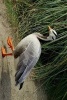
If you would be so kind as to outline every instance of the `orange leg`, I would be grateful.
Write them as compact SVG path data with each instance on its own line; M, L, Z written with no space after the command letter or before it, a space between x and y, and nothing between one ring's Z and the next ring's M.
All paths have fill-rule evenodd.
M13 52L14 48L13 43L12 44L12 39L13 38L9 37L8 36L7 43Z
M12 53L6 53L6 51L4 47L1 48L2 56L3 57L12 55Z

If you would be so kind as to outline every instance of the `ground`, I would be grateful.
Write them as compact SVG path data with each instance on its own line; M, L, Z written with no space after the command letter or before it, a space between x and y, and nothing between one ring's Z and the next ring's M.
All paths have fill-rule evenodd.
M0 100L47 100L47 98L45 94L41 88L38 87L40 87L39 83L34 84L36 83L30 78L30 76L27 78L22 89L22 90L19 91L18 87L15 86L15 68L16 64L14 60L14 57L12 56L7 57L3 58L1 52L1 48L0 51ZM7 48L7 52L11 52L10 48L8 46L6 40L7 42L7 37L10 36L11 36L12 29L11 29L9 24L7 20L6 8L2 0L0 0L0 49L4 44Z

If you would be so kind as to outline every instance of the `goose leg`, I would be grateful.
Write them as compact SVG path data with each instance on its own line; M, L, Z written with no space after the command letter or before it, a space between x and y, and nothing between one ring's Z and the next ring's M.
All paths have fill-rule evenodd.
M4 47L1 48L2 57L9 56L13 54L11 53L7 53Z
M7 43L13 52L14 48L12 41L12 38L10 37L7 38Z

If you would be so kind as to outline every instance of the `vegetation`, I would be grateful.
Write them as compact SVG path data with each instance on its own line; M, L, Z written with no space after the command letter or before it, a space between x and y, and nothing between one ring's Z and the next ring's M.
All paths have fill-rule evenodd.
M39 61L36 67L35 68L35 73L34 78L37 79L41 80L43 82L43 86L45 89L49 100L66 100L67 98L67 0L15 0L16 2L11 1L7 0L6 0L5 5L6 3L8 13L10 17L10 21L14 27L16 27L17 30L19 35L20 39L25 36L31 33L36 31L39 32L44 35L48 35L48 30L47 26L49 25L57 31L58 35L56 40L51 42L43 42L42 40L42 53Z

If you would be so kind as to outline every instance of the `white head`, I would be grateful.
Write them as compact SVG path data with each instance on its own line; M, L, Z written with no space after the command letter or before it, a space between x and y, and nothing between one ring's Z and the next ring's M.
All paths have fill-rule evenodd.
M48 25L49 31L49 36L45 36L39 33L40 32L36 32L32 33L37 36L36 37L42 40L47 41L55 40L57 35L57 32L49 26Z
M52 38L50 39L55 40L57 35L57 32L49 26L48 25L49 30L49 34L48 38Z

